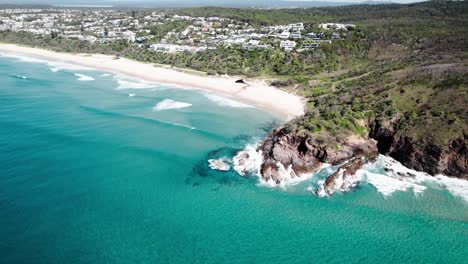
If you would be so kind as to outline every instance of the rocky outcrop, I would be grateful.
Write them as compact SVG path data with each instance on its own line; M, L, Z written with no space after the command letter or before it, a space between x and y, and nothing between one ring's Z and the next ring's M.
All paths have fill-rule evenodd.
M374 138L377 142L377 146L380 153L390 156L397 160L407 167L419 171L423 171L433 175L440 174L468 179L468 149L467 145L468 139L467 134L462 138L458 138L450 141L448 145L442 146L433 144L430 140L414 140L410 137L406 136L401 136L396 128L400 119L396 117L395 118L382 124L376 124L371 128L370 137Z
M354 158L342 166L334 173L326 178L325 182L315 191L316 195L321 196L326 196L331 195L337 190L346 191L355 186L362 179L355 173L362 168L365 163L366 158L362 157L360 158Z
M323 163L328 163L334 165L338 165L353 158L377 156L378 155L376 141L353 137L342 139L335 138L324 140L315 138L311 135L301 135L294 132L289 132L282 128L278 128L272 132L260 146L258 149L263 155L263 162L261 166L260 173L263 179L267 181L273 181L280 184L286 171L288 177L298 177L302 174L315 172Z
M208 162L210 168L215 170L224 171L228 171L230 170L230 166L226 161L225 159L209 159Z

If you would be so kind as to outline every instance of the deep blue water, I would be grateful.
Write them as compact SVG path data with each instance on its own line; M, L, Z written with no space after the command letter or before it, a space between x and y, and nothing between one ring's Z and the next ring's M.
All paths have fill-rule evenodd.
M208 98L206 92L193 89L178 89L163 85L151 84L101 72L0 56L0 263L377 263L465 263L468 255L468 206L462 199L442 190L428 190L420 197L408 192L397 192L385 198L369 185L362 185L356 191L327 198L318 198L307 192L304 184L285 190L258 186L256 177L242 178L234 172L222 173L208 169L207 159L233 156L240 149L259 140L282 120L257 108L229 106L233 101L216 102ZM159 106L186 106L157 111L153 108L163 101ZM76 74L83 74L88 81L80 81Z

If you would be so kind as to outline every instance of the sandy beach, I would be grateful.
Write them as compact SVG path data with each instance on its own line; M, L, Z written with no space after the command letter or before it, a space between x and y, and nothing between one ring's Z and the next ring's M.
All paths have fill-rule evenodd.
M169 84L174 84L178 86L198 88L217 92L231 96L241 101L269 111L287 119L290 119L304 114L304 99L298 96L291 94L268 85L259 80L245 80L248 85L234 82L240 78L224 76L206 76L189 73L163 67L159 67L155 65L122 58L117 59L113 56L97 54L78 54L62 53L36 48L25 47L12 44L0 44L0 52L29 56L42 59L69 63L118 74L122 74L142 79L147 81L151 81Z

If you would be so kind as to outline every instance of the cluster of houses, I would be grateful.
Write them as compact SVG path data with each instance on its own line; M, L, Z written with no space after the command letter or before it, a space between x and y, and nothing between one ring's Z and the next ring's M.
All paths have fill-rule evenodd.
M247 23L228 18L183 16L176 14L167 14L162 12L142 11L122 11L105 9L0 9L0 31L22 31L42 36L51 36L78 40L101 44L119 41L124 41L155 52L171 53L184 52L196 52L225 47L237 47L252 50L282 49L286 51L298 50L298 51L314 49L325 43L330 43L335 39L339 39L355 26L351 24L323 23L317 26L315 32L309 31L302 22L285 25L255 27ZM167 26L182 25L180 30L172 29Z

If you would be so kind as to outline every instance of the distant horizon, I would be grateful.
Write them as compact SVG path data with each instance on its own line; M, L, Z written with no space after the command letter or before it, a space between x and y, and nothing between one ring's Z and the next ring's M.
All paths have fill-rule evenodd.
M281 8L301 8L314 7L337 6L360 4L370 3L375 4L385 4L389 3L404 4L420 2L425 2L418 0L359 0L296 0L224 0L220 1L210 0L164 0L160 1L150 0L100 0L96 1L88 0L38 0L19 0L15 1L9 0L0 0L0 4L23 5L51 5L61 7L146 7L151 8L160 7L169 8L214 6L223 7L236 7Z

